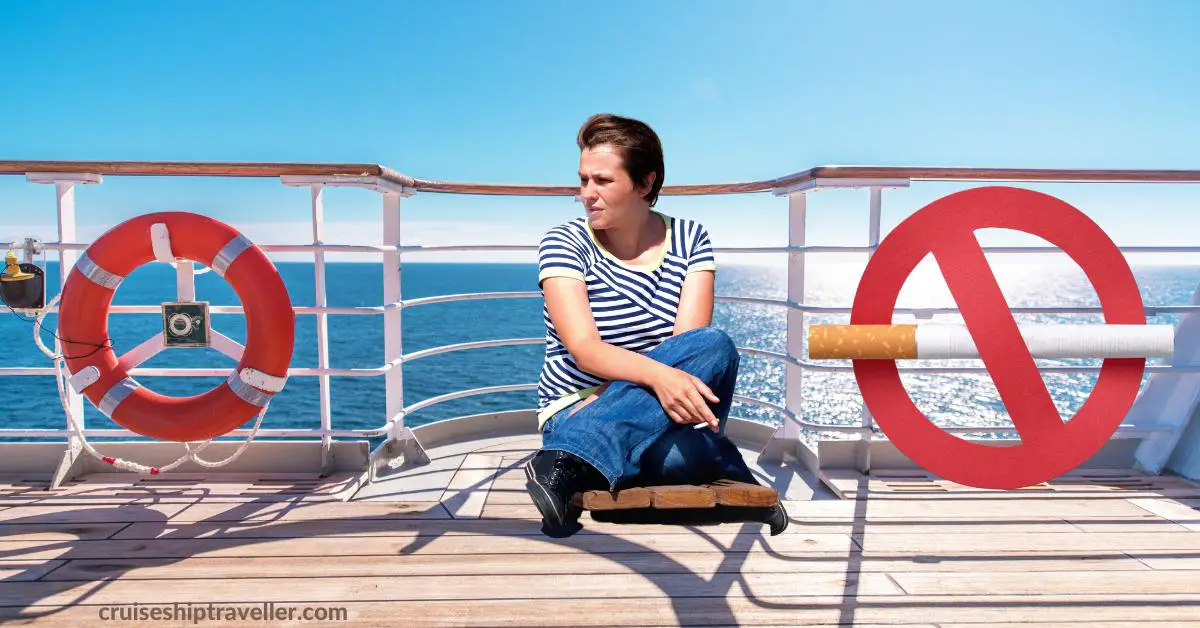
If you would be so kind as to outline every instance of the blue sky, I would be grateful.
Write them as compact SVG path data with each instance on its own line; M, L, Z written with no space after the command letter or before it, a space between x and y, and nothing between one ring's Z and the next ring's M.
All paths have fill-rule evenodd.
M669 184L761 180L824 164L1200 169L1200 2L996 1L992 2L409 2L5 3L0 12L0 159L378 162L417 177L457 181L573 184L578 157L574 134L589 113L609 111L644 119L663 137ZM149 210L186 209L226 219L267 242L307 235L307 193L269 180L111 178L79 192L79 221L103 226ZM420 194L404 202L410 242L533 243L546 228L580 214L572 199L506 199ZM1196 242L1200 186L1037 186L1085 209L1120 243ZM708 199L666 198L660 210L703 220L718 245L782 244L786 201L766 194ZM866 192L823 192L812 200L810 241L862 245L866 237ZM53 188L0 177L0 241L42 229L54 220ZM378 201L367 192L340 190L328 194L331 239L350 238L378 217ZM885 195L885 229L926 203L961 186L919 183Z

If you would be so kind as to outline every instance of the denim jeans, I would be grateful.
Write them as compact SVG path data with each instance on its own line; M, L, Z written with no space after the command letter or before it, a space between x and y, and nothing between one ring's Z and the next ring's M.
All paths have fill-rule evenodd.
M579 402L561 410L548 420L543 429L543 450L559 450L569 452L594 466L608 481L610 490L649 485L706 483L725 478L759 485L735 445L724 435L740 361L735 345L725 332L704 326L669 338L644 355L659 362L684 371L704 381L720 401L707 404L719 421L719 430L715 432L707 426L696 430L695 424L679 425L670 419L652 390L629 381L614 380L598 398L568 416Z

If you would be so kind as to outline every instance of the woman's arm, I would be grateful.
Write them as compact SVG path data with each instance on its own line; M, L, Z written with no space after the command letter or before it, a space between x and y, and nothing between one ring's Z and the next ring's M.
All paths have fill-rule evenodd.
M673 331L673 335L678 335L690 330L711 325L713 310L715 273L711 271L697 271L687 275L682 285L679 306Z
M586 284L570 278L550 277L543 282L544 297L548 312L556 331L579 368L605 380L621 379L650 387L666 366L646 356L603 342L598 332L588 299Z
M717 430L717 420L705 402L705 398L714 403L720 401L703 381L683 371L658 362L644 355L604 342L599 335L588 299L586 284L575 279L563 277L549 277L542 283L547 310L556 331L579 368L604 380L622 380L634 382L652 389L669 416L678 423L707 423Z
M714 296L714 272L696 272L687 276L684 281L676 321L672 335L678 335L690 330L711 325ZM608 387L611 382L606 382L573 408L570 415L596 400Z

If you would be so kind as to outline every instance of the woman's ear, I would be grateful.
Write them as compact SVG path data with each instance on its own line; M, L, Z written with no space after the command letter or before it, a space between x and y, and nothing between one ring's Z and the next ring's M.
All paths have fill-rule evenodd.
M650 172L647 176L642 186L639 187L638 193L640 197L644 198L650 192L658 174L654 172Z

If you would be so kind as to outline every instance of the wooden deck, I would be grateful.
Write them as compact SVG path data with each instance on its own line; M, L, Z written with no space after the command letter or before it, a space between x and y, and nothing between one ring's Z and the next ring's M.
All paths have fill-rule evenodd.
M1123 626L1200 625L1200 485L1177 478L1147 478L1119 471L1077 474L1025 491L980 491L910 472L867 478L853 474L830 474L828 484L842 498L786 502L793 521L786 534L770 538L760 523L703 527L627 526L586 521L584 531L565 540L544 537L520 470L537 440L518 438L469 450L432 451L433 464L414 471L403 482L360 491L353 477L237 476L205 479L181 475L139 480L128 474L96 475L52 493L18 477L0 484L0 615L7 625L91 625L116 606L169 609L224 604L247 612L273 601L273 610L344 607L348 621L293 621L292 625L791 625L987 626L1018 625ZM215 621L159 620L152 625L285 625L228 617Z

